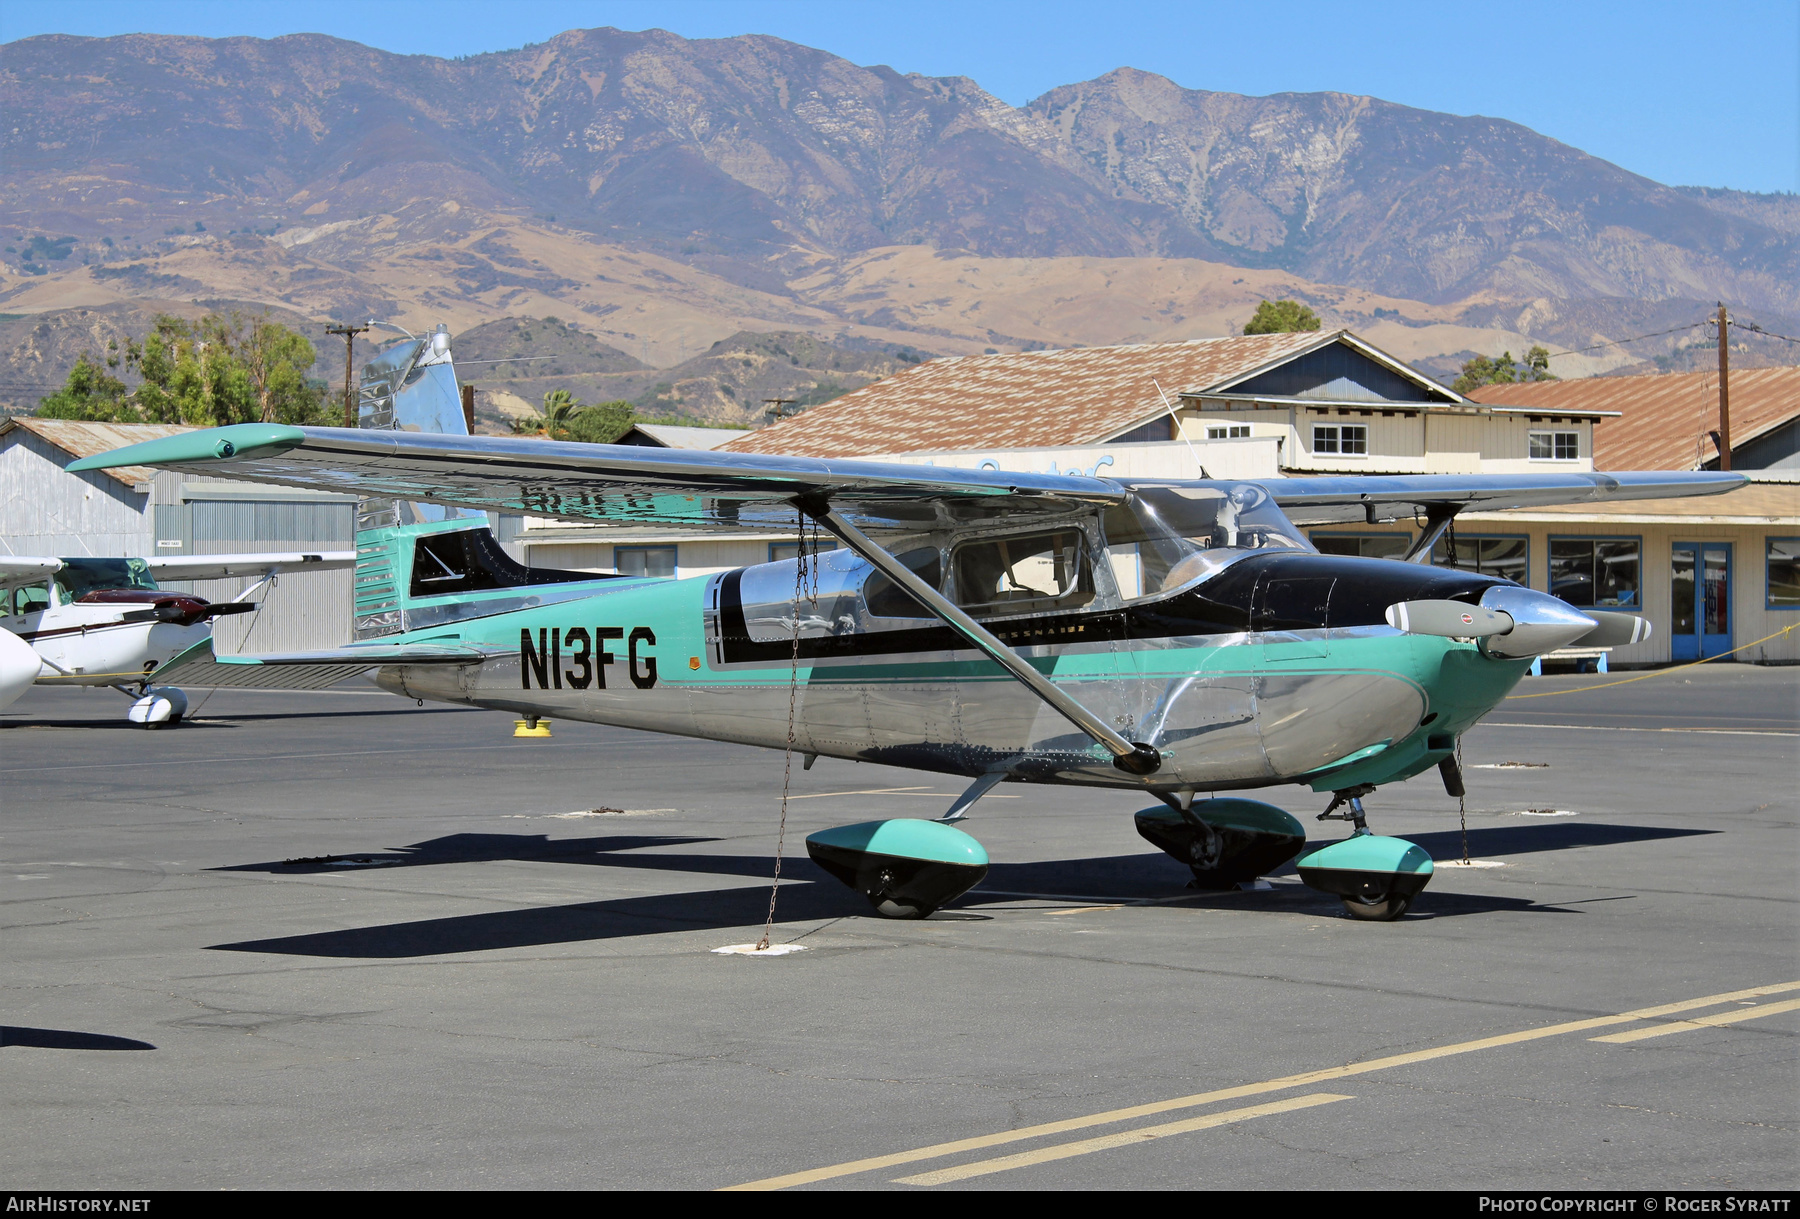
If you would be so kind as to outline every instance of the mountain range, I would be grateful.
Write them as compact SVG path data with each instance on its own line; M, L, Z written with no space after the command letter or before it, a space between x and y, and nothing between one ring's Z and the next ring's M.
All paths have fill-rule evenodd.
M648 365L671 366L740 331L798 330L847 345L919 345L943 352L1199 337L1240 325L1261 298L1285 294L1429 367L1539 341L1561 351L1696 320L1718 299L1775 330L1800 328L1800 199L1660 185L1506 120L1448 115L1332 92L1251 97L1183 88L1160 76L1123 68L1012 108L966 78L905 75L766 36L688 41L665 31L572 30L540 45L454 60L396 55L334 38L35 37L0 46L0 156L0 309L24 312L125 301L233 299L315 316L472 324L553 312ZM1681 336L1562 358L1557 370L1572 376L1679 354Z

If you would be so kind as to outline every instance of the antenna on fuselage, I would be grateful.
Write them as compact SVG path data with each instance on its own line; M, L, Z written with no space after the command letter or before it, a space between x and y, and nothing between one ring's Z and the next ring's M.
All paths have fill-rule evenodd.
M1195 448L1182 426L1172 402L1157 380L1152 378L1153 384L1162 398L1170 418L1172 429L1186 444L1196 463L1197 477L1204 479L1209 477L1202 464Z

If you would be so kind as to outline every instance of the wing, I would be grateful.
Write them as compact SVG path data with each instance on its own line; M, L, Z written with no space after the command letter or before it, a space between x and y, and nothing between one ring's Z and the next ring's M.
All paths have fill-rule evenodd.
M874 528L919 528L985 520L1059 516L1124 499L1124 487L1104 479L699 451L386 431L243 424L150 441L71 464L71 471L137 464L282 485L327 489L361 496L638 526L792 528L795 497L823 494L845 515Z
M1351 521L1373 523L1452 509L1460 511L1490 511L1557 504L1682 497L1725 493L1746 483L1744 475L1698 471L1614 473L1572 472L1560 473L1306 477L1254 480L1267 489L1289 518L1300 526Z
M71 463L70 471L140 465L276 484L479 509L638 526L779 529L793 526L795 497L819 495L864 528L911 529L1068 515L1125 499L1130 485L1106 479L792 457L385 431L244 424L158 439ZM1698 472L1316 477L1257 480L1298 525L1411 516L1629 498L1654 498L1721 493L1744 483L1741 475Z
M0 588L11 588L19 585L36 583L47 579L62 567L62 560L55 558L20 556L0 556Z
M151 573L157 580L194 581L266 575L271 572L290 572L300 570L330 570L353 568L356 561L355 550L344 551L201 555L147 558Z

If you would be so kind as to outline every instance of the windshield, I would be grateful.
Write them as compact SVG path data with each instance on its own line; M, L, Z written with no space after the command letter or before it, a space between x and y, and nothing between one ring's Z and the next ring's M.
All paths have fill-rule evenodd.
M1126 600L1168 592L1208 576L1243 554L1260 550L1310 551L1314 549L1287 519L1265 489L1252 483L1180 487L1148 487L1135 489L1127 501L1108 510L1104 518L1108 560L1122 596Z
M55 576L62 602L68 604L95 590L155 590L157 586L144 558L64 558L62 568Z

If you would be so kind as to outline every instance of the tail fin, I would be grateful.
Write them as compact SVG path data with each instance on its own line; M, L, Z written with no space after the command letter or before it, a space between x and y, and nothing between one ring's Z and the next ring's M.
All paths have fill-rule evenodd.
M591 573L528 568L511 559L494 539L484 513L391 499L365 499L358 503L356 534L357 561L353 589L353 636L358 641L402 633L415 625L415 603L427 598L517 586L603 579ZM455 373L449 333L441 324L433 334L391 346L363 368L359 425L365 429L414 431L456 435L469 435L461 389Z
M449 528L485 528L485 517L457 509L388 499L364 499L358 503L356 530L357 563L353 587L353 636L357 641L405 632L412 571L413 536ZM408 431L456 435L469 435L447 327L440 324L432 334L392 344L362 368L358 424L362 429Z

